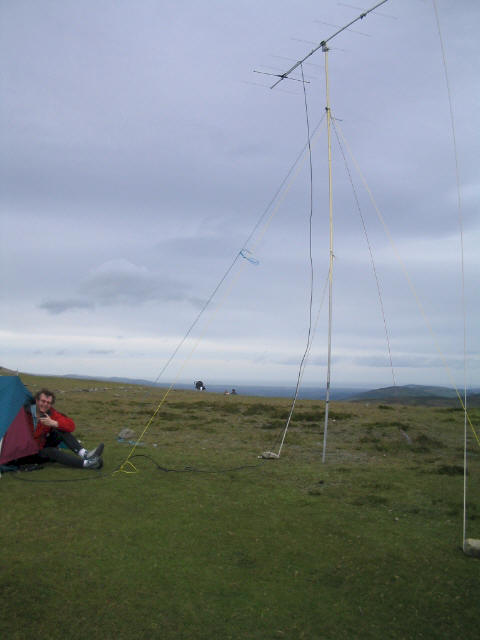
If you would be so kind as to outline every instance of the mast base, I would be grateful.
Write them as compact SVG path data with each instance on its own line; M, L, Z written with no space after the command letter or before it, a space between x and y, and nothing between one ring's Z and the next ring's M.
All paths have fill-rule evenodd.
M469 556L474 557L480 558L480 540L478 539L469 538L465 540L463 549L464 553Z

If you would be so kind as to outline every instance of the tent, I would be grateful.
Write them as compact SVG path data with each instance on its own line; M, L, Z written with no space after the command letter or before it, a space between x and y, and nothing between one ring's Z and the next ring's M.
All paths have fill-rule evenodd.
M17 458L34 454L38 452L38 447L33 437L30 424L24 406L30 404L33 400L33 396L24 385L18 376L0 376L0 464L4 464Z

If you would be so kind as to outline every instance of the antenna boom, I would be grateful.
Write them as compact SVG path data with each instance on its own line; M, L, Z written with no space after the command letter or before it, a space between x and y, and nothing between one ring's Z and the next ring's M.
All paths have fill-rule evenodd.
M292 72L306 60L321 48L325 48L327 43L356 22L366 17L370 13L388 1L389 0L383 0L371 8L363 12L356 18L343 27L342 27L328 38L322 41L301 60L296 62L289 70L282 74L279 74L279 80L270 87L272 89L289 76L290 73Z

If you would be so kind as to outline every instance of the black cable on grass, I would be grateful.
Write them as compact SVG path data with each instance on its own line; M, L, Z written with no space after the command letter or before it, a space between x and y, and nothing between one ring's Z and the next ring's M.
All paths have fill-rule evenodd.
M49 479L51 480L42 479L28 478L21 475L24 472L15 471L17 472L11 472L14 479L21 481L35 483L60 483L79 482L83 481L92 480L104 479L111 474L104 472L97 471L94 475L92 471L83 477L60 479Z
M140 457L144 457L148 459L153 462L157 469L164 472L183 473L195 473L214 474L218 474L244 470L251 469L258 469L263 465L262 461L255 465L243 465L235 467L225 469L215 470L207 470L197 469L193 467L187 466L182 469L172 469L164 467L158 464L154 458L147 454L135 454L130 458Z
M207 469L198 469L193 467L187 466L182 469L172 469L164 467L158 464L154 458L146 454L136 454L131 458L138 457L144 457L153 462L157 469L164 472L183 473L219 474L245 470L252 469L259 469L262 465L262 461L255 465L243 465L235 467L217 470ZM23 476L24 471L19 470L15 471L11 471L13 478L20 481L35 483L59 483L78 482L92 480L104 479L112 474L98 471L93 474L93 470L83 477L59 479L42 479L28 478ZM39 470L41 469L33 469L27 471Z

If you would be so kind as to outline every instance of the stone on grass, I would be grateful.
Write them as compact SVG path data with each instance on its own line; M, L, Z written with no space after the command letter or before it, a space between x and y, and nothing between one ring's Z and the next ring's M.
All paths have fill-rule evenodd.
M478 539L469 538L465 540L464 549L465 554L475 557L480 557L480 540Z
M118 437L122 439L128 439L135 438L136 434L133 430L128 428L124 428L119 432Z

